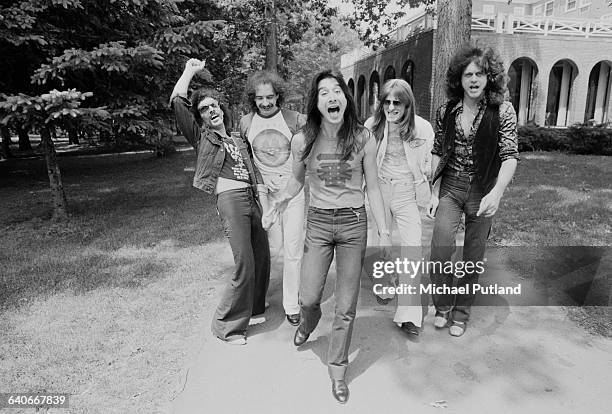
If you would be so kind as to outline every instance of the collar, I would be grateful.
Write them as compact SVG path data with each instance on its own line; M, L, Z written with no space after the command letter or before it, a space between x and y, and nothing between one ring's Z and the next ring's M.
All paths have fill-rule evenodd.
M488 100L485 95L485 97L479 101L478 106L479 111L480 111L488 105ZM463 107L463 100L461 99L454 105L452 111L451 109L451 113L455 113L459 110L458 109Z
M279 108L278 106L277 109L273 114L265 116L263 115L258 112L255 113L260 117L264 119L269 119L277 115L281 110L280 106Z

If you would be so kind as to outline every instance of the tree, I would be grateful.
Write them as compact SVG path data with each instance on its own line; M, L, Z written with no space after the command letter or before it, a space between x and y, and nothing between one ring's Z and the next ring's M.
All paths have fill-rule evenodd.
M470 42L471 28L472 0L439 0L437 6L437 29L434 41L434 60L433 65L434 69L433 78L432 101L432 108L439 108L446 100L445 86L446 72L453 54L465 43ZM432 110L432 117L436 115Z
M389 39L385 34L396 27L397 21L405 15L404 8L425 5L430 12L434 12L432 6L436 3L437 29L434 39L433 63L434 71L432 75L432 108L438 108L446 99L444 86L448 64L454 52L464 44L470 41L472 4L472 0L438 0L437 3L433 0L396 0L397 10L389 12L387 8L390 2L382 0L351 0L357 10L353 18L348 19L350 26L359 30L360 36L366 44L385 46ZM432 111L432 117L436 113Z
M338 70L341 55L363 45L355 31L347 27L337 18L331 18L330 34L324 36L318 35L316 30L313 26L305 33L301 41L293 46L293 59L289 62L287 70L289 74L288 79L289 90L294 94L289 97L301 102L302 110L305 104L304 100L314 74L325 69L333 69Z
M53 220L63 220L68 217L66 197L63 186L60 169L56 158L56 154L51 136L51 129L56 127L65 127L65 123L79 117L106 119L110 116L104 108L80 108L81 102L92 95L91 93L83 93L73 90L61 91L54 90L49 93L34 97L23 94L4 96L0 103L0 113L4 115L0 122L1 126L6 126L17 118L19 122L28 127L35 127L40 130L41 140L51 190L53 205Z
M426 6L429 12L433 13L436 0L396 0L392 1L384 0L342 0L343 2L352 4L355 8L353 15L346 18L346 21L352 29L356 30L366 45L371 45L375 48L379 46L386 46L389 40L388 33L397 27L397 22L406 15L405 9L422 6Z
M278 69L278 49L277 28L275 4L275 0L269 0L271 1L265 5L265 15L268 25L268 29L266 37L266 42L265 69L271 71L276 72Z
M226 0L231 19L229 24L234 26L237 31L246 34L244 45L247 51L247 62L251 63L251 70L267 69L287 74L287 65L293 57L293 46L301 40L304 33L311 27L315 27L317 33L325 35L330 33L331 25L331 18L336 15L336 9L329 7L326 0Z
M18 79L17 87L4 89L5 93L23 93L34 96L53 88L91 90L95 94L87 103L94 107L106 105L111 115L110 122L100 124L98 129L86 129L90 133L95 131L98 138L113 144L136 141L157 149L165 147L164 138L170 138L170 115L167 107L166 96L171 87L169 78L184 63L185 55L211 49L218 42L213 38L224 26L223 19L215 19L222 13L213 0L61 0L10 0L0 8L0 32L4 35L0 42L0 51L12 58L10 65L1 67ZM73 142L85 131L80 118L64 124ZM24 49L23 62L16 57ZM13 127L20 133L18 122Z
M12 157L11 149L10 148L11 138L9 128L6 126L0 126L0 133L2 141L2 144L0 148L0 160Z

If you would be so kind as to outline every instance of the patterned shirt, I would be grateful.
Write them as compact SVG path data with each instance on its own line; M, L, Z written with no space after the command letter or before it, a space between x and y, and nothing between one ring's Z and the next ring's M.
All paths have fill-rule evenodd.
M463 111L463 104L461 100L454 106L451 112L455 117L455 126L456 134L454 147L454 151L448 162L448 167L454 170L468 172L476 172L473 164L472 149L474 140L487 106L484 99L479 104L479 109L473 123L470 131L466 134L461 124L461 118ZM518 149L517 126L517 120L515 111L510 102L504 101L499 106L499 154L501 162L512 158L519 160ZM434 145L431 153L442 157L442 147L444 139L444 116L446 112L447 104L443 104L438 110L436 117L435 136Z

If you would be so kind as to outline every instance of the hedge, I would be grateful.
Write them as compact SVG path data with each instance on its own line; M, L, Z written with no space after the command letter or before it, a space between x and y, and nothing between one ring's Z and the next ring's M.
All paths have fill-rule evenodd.
M519 126L518 130L519 152L532 151L556 151L579 154L612 155L612 128L605 124L593 126L578 124L565 128L551 128L532 125Z

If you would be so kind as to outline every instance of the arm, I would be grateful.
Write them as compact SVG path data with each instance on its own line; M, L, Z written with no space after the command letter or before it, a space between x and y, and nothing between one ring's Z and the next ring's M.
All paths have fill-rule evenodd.
M291 142L291 149L293 158L292 165L292 175L289 179L286 186L272 204L271 208L279 212L283 212L287 206L288 202L300 192L304 185L306 169L305 161L302 161L302 156L305 145L305 138L302 133L298 133L293 138Z
M372 213L379 231L381 246L391 246L390 230L385 218L383 201L378 184L378 173L376 165L376 154L377 150L375 140L372 135L368 133L368 140L365 146L365 150L363 162L363 167L366 185L366 190Z
M446 109L446 105L443 105L437 110L433 146L431 151L432 155L431 168L432 179L437 169L441 159L443 140L444 136L443 119ZM441 181L441 177L434 182L432 182L432 195L429 206L426 214L428 218L433 219L437 210L439 202L439 196Z
M186 62L184 70L181 76L176 83L170 98L170 102L177 96L181 96L186 97L188 92L188 88L191 81L194 75L205 68L205 60L190 59Z
M177 82L170 97L170 104L174 110L177 123L179 129L183 135L187 140L197 151L200 137L200 128L191 112L191 102L187 99L188 87L193 77L196 73L204 68L204 63L196 59L189 59L186 64L183 73Z
M500 107L499 151L499 155L502 161L495 186L481 201L477 216L483 215L486 217L492 217L497 211L503 194L507 186L511 181L514 175L518 161L517 119L514 109L510 104L504 102Z
M497 212L501 198L507 186L512 179L516 169L517 163L517 159L512 158L502 162L496 183L492 190L484 197L482 198L477 216L483 215L486 217L491 217Z

